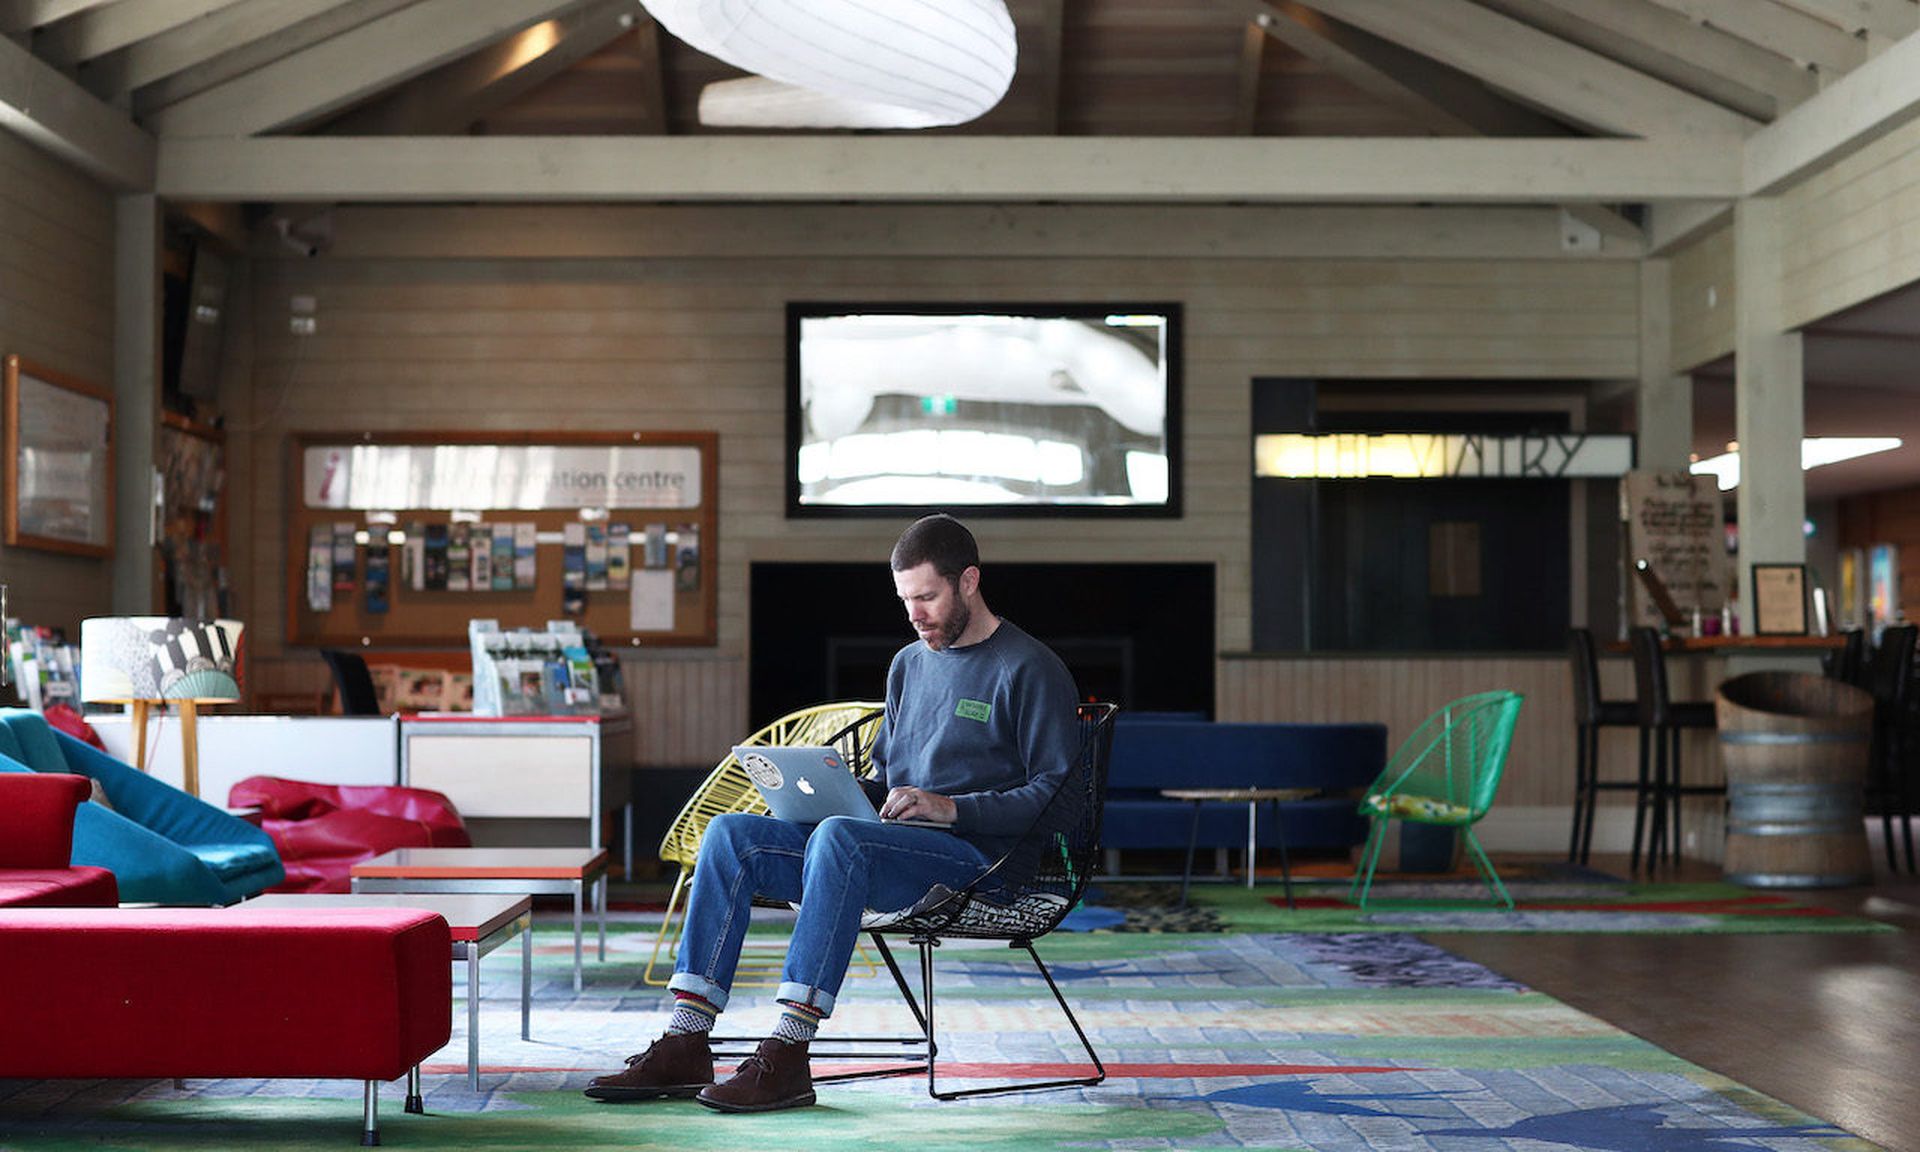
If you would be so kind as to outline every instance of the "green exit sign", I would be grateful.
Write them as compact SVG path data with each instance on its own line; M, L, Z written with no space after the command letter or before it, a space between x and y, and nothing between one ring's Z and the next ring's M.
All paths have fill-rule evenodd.
M943 416L951 415L956 411L957 403L955 397L949 395L923 396L922 401L923 410L926 414Z

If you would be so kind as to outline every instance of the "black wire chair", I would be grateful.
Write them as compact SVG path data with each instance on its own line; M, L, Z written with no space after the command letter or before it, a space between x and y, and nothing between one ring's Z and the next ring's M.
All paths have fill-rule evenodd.
M813 1050L812 1058L907 1061L903 1066L848 1071L815 1077L817 1082L926 1073L929 1096L942 1100L1053 1088L1091 1086L1104 1081L1106 1069L1032 942L1053 931L1079 903L1099 863L1099 845L1115 704L1078 705L1082 748L1067 778L1017 844L971 883L956 891L940 885L904 913L870 916L864 926L890 972L919 1028L916 1036L833 1037L833 1043L869 1046L858 1050ZM1079 1040L1091 1067L1091 1075L997 1085L954 1091L940 1089L937 1078L934 950L946 939L1002 940L1029 955ZM918 950L921 991L917 997L886 940L888 936L903 937ZM889 1056L884 1047L899 1045Z

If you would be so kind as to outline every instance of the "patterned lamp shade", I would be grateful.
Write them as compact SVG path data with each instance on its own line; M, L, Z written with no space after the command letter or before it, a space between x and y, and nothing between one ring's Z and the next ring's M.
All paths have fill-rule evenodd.
M193 620L163 617L96 617L83 620L81 629L82 699L90 703L125 703L133 701L192 701L196 703L226 703L242 699L239 685L242 623L234 620Z

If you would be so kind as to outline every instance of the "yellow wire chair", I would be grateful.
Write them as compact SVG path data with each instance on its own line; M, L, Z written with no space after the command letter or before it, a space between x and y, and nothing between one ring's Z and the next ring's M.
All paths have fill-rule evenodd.
M684 903L704 832L713 818L728 813L764 814L768 808L737 760L730 752L691 796L664 835L659 851L660 860L679 866L665 915L642 979L650 986L666 985L684 926ZM883 714L882 703L852 701L820 704L785 715L740 742L744 746L799 746L830 745L838 748L856 775L866 777L872 770L870 756ZM784 949L769 955L758 949L744 951L734 985L738 987L763 987L778 984L777 973ZM878 970L863 949L860 956L867 974Z

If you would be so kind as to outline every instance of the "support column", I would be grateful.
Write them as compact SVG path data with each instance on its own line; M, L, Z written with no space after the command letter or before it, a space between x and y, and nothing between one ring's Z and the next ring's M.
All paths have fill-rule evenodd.
M1740 447L1741 477L1738 490L1740 602L1744 626L1751 631L1753 607L1750 566L1757 562L1799 563L1805 561L1805 487L1800 455L1804 424L1804 360L1801 334L1785 329L1780 261L1781 211L1778 199L1754 197L1736 203L1734 220L1736 305L1736 436Z
M112 574L112 610L119 614L149 615L156 607L152 501L160 390L162 309L161 279L162 215L157 195L135 194L116 198L114 362L114 405L115 501Z
M1640 290L1640 347L1639 384L1636 406L1636 467L1640 469L1676 471L1689 467L1693 435L1693 392L1691 375L1672 372L1672 330L1670 262L1663 259L1641 261Z

